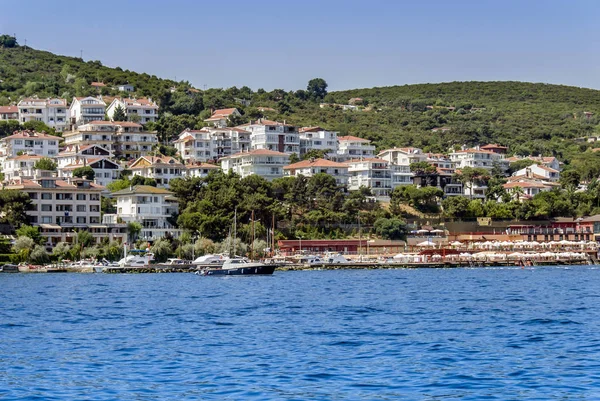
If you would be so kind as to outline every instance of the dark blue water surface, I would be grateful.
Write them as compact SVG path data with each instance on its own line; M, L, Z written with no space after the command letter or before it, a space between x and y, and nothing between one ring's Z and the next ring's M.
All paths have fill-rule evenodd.
M600 399L600 269L584 266L571 268L403 270L276 272L273 277L202 277L189 274L108 275L96 274L0 274L0 398L4 400L165 400L188 399L243 400L395 400L400 399L449 400Z

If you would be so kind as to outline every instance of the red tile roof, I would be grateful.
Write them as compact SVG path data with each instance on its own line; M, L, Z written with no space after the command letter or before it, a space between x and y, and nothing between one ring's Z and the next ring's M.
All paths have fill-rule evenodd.
M340 163L324 159L317 159L315 160L305 160L283 167L283 169L300 169L314 167L323 167L344 168L348 168L348 165L344 163Z
M225 157L226 158L230 158L248 156L248 155L253 156L284 156L289 157L289 155L285 153L270 150L266 149L256 149L258 150L254 150L247 152L241 152Z
M0 106L0 114L9 114L18 113L18 107L16 106Z
M371 141L367 139L361 138L354 136L338 136L338 140L341 142L342 141L363 142L371 142Z
M30 138L46 140L59 140L62 138L61 137L50 135L49 134L30 131L21 131L14 134L3 139L19 139Z

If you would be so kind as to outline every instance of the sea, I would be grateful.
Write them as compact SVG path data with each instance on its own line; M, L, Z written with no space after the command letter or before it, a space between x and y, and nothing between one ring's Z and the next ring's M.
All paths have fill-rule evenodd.
M0 274L0 400L515 400L600 400L600 266L566 267L301 271L277 272L272 276L232 277L204 277L191 274Z

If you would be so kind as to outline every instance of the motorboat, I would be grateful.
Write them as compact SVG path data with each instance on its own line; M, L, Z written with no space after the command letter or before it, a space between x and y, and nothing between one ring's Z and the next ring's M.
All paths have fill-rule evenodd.
M228 258L221 254L209 254L198 257L192 262L192 264L197 265L222 265Z
M176 258L168 258L166 262L162 263L159 263L159 265L164 266L185 265L189 265L191 263L187 261L182 259Z
M325 263L332 264L337 264L348 263L348 261L342 254L338 253L328 252L330 253L325 254L324 259Z
M137 253L128 255L120 260L118 262L119 267L142 267L149 266L150 262L154 260L153 253L146 253L142 255Z
M203 275L271 275L277 266L276 264L270 263L255 262L246 258L238 257L228 259L223 262L222 266L213 268L205 268L197 271L196 274Z

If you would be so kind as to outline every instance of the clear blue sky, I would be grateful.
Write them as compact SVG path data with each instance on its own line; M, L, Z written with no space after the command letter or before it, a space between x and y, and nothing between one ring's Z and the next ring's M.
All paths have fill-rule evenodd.
M312 77L323 77L331 90L430 82L481 80L514 80L563 84L600 89L600 0L471 0L386 1L288 0L217 1L167 0L114 0L69 2L30 0L26 1L0 0L0 33L16 33L19 43L61 54L79 56L81 48L85 60L100 60L105 64L173 79L190 81L197 88L212 87L249 86L254 89L301 89Z

